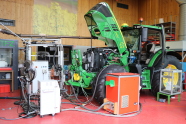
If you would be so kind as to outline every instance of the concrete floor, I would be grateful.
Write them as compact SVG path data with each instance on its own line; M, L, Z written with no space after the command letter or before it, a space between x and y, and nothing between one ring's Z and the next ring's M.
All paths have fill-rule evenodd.
M76 111L64 111L59 113L54 116L49 115L45 115L42 119L38 114L36 117L24 119L10 120L4 120L0 119L0 124L49 124L53 123L57 124L61 123L62 124L124 124L122 123L131 124L186 124L186 92L181 93L181 100L179 103L176 95L174 99L173 97L169 105L166 101L165 103L157 102L155 97L152 96L148 90L145 90L140 92L140 102L142 105L142 109L141 113L135 116L131 117L123 118L109 117L101 115ZM13 103L18 100L14 99L0 99L0 118L3 117L7 119L11 119L18 118L18 114L22 112L23 111L21 107L13 104ZM12 97L19 96L20 91L18 90L17 90L13 92L15 93L0 93L0 97ZM62 103L61 108L63 110L67 108L73 108L76 106L68 104L63 104ZM96 107L92 105L85 106L92 109L96 109ZM105 113L109 113L104 110L100 110L99 112ZM63 102L68 102L68 100L63 100ZM84 99L84 96L80 98ZM95 101L93 103L96 105Z

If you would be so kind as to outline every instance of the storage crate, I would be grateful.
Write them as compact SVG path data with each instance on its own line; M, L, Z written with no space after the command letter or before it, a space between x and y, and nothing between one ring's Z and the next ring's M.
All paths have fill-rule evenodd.
M165 94L172 95L181 94L182 90L182 70L174 69L161 69L160 74L160 83L159 92Z
M10 92L10 85L8 84L0 84L0 93L5 93Z

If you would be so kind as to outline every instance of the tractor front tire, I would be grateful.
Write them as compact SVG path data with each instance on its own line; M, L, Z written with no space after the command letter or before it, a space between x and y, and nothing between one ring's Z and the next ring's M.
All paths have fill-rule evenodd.
M118 65L114 64L110 65L104 68L99 72L98 73L96 77L95 77L93 82L92 85L92 92L96 101L100 104L104 103L103 102L104 97L105 99L106 94L105 85L106 77L107 73L113 73L126 72L126 71L123 66Z
M154 96L157 96L157 92L159 92L160 84L160 69L164 69L170 67L168 66L173 66L175 70L176 69L181 70L182 68L180 61L175 57L170 55L166 55L165 60L164 58L164 63L162 63L161 59L155 68L156 72L154 72L152 81L151 86L151 91Z

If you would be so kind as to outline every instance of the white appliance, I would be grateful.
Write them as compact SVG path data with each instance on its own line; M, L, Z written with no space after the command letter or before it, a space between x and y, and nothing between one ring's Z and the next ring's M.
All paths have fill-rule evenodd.
M38 81L41 80L48 80L49 79L49 75L48 72L49 74L48 69L48 61L32 61L32 67L35 71L35 77L33 81L32 82L32 93L38 93Z
M59 113L60 111L61 100L59 84L58 85L58 81L54 80L47 80L43 81L39 81L40 98L40 116L43 117L43 115L52 114L53 117L56 114L54 113Z
M7 67L8 63L5 61L0 60L0 67Z

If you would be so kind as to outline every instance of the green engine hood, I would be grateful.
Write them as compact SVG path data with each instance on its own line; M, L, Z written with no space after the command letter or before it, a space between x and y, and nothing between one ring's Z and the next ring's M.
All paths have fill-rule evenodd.
M110 8L108 4L104 2L101 2L88 11L84 16L87 23L88 28L92 36L93 36L105 42L107 46L112 47L117 47L121 55L126 49L126 45L123 36L113 13Z

